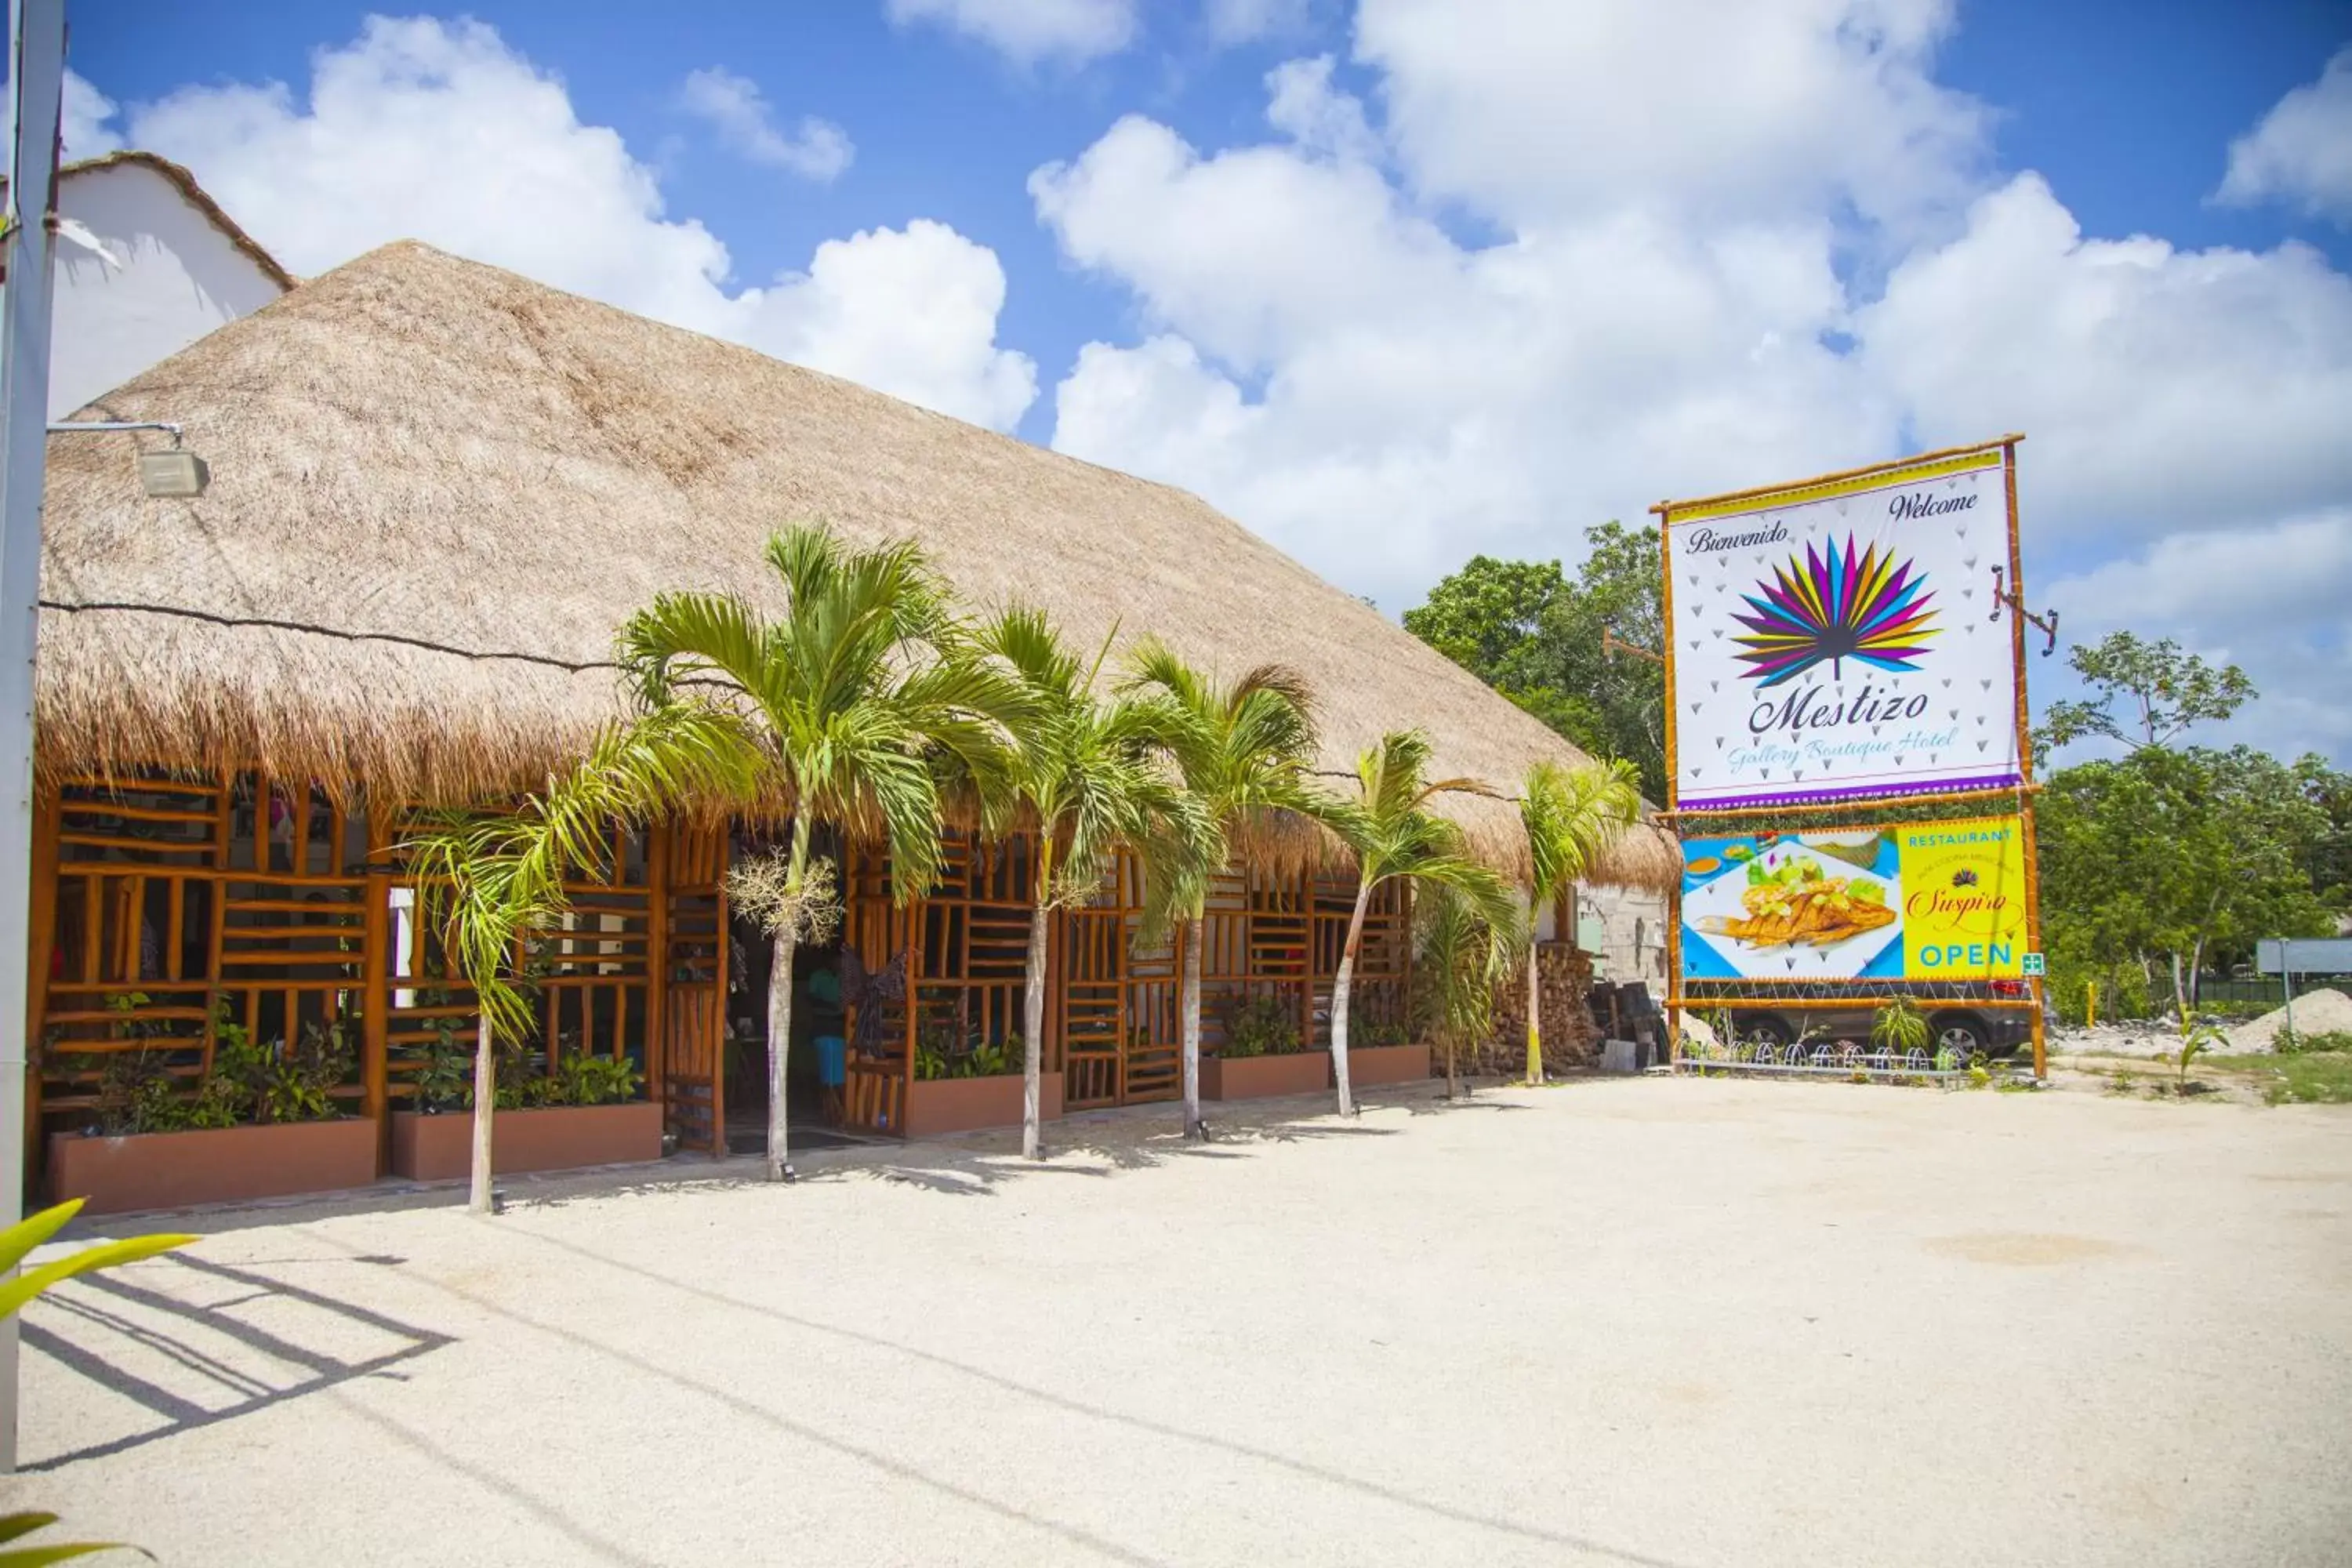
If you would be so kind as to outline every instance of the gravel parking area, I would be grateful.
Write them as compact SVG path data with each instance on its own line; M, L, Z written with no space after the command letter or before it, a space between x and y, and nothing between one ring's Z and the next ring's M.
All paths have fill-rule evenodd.
M799 1184L772 1189L701 1163L514 1185L502 1217L472 1222L446 1193L204 1215L188 1253L65 1287L26 1317L24 1462L4 1501L59 1511L77 1535L142 1542L166 1564L2342 1564L2352 1543L2352 1111L1740 1081L1641 1079L1482 1094L1465 1107L1393 1091L1349 1125L1295 1102L1226 1119L1219 1142L1186 1150L1165 1107L1060 1123L1050 1164L1024 1167L1003 1138L812 1156Z

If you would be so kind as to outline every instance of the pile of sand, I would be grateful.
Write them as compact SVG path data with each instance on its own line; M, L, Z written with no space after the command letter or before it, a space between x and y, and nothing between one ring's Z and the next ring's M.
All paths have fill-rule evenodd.
M2305 1036L2328 1032L2352 1032L2352 997L2338 990L2322 989L2296 997L2292 1005L2292 1026L2296 1034ZM2259 1053L2274 1051L2277 1034L2288 1026L2290 1009L2283 1007L2241 1025L2228 1033L2233 1049L2239 1052Z

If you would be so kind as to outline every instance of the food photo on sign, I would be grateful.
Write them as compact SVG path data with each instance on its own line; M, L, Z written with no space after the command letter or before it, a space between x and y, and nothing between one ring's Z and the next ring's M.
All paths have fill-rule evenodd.
M1994 570L2010 566L2011 531L2004 451L1993 448L1753 496L1664 507L1676 798L1684 808L1723 809L2009 787L2020 782L2013 627L1992 615Z
M1685 978L1815 981L1879 978L1975 980L2018 977L2028 948L2021 824L2014 816L1685 839L1684 847L1682 971Z

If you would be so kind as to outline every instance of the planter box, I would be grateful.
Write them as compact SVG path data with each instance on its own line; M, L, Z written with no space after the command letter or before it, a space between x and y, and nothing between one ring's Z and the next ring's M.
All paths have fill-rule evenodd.
M100 1214L285 1196L366 1186L376 1180L379 1124L374 1119L352 1119L110 1137L53 1133L47 1144L47 1181L53 1202L84 1196L85 1213Z
M656 1101L639 1101L609 1105L499 1110L494 1116L492 1165L495 1173L515 1173L658 1160L662 1156L663 1108ZM393 1115L392 1165L394 1174L419 1181L459 1180L470 1175L473 1117L468 1110L430 1115L399 1111Z
M1349 1056L1350 1085L1355 1089L1402 1082L1425 1081L1431 1075L1431 1049L1424 1044L1350 1049Z
M1320 1049L1292 1053L1234 1058L1207 1056L1201 1060L1201 1089L1203 1100L1226 1100L1326 1092L1332 1087L1328 1052Z
M1019 1074L983 1078L919 1080L911 1083L903 1134L913 1139L982 1129L1021 1126L1024 1108L1024 1078ZM1049 1071L1041 1078L1040 1121L1059 1119L1063 1111L1063 1074Z

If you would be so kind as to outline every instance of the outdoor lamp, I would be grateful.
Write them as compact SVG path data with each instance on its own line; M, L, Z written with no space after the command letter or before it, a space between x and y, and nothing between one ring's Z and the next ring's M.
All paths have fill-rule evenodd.
M209 479L208 465L195 454L177 447L140 453L137 461L140 479L146 496L156 499L196 499L204 494Z
M143 490L150 499L196 499L205 493L209 482L209 467L200 457L181 447L182 427L178 423L161 421L80 421L47 425L48 435L156 430L169 433L173 445L166 450L139 452L136 464Z

